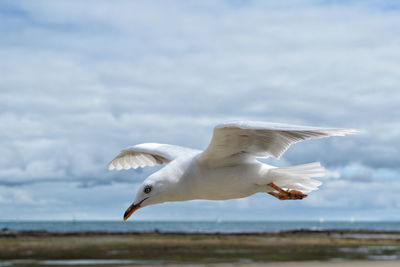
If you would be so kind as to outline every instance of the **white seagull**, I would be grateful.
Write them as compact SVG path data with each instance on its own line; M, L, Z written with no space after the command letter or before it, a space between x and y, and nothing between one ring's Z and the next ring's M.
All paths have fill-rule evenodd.
M168 165L146 178L139 188L134 202L126 211L124 215L125 222L136 209L146 206L171 201L182 201L198 199L222 200L246 197L259 192L266 192L281 200L306 198L306 193L317 190L321 182L310 178L325 176L325 170L319 162L289 167L275 167L261 162L256 159L272 156L278 159L291 145L304 140L357 133L357 130L347 129L321 128L273 123L244 121L237 121L221 124L215 127L211 142L205 151L167 144L149 143L139 144L124 150L107 165L109 170L117 169L118 170L165 164Z

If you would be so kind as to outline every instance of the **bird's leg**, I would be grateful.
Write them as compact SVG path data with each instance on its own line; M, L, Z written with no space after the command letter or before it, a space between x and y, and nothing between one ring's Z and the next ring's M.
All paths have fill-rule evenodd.
M272 187L273 189L278 191L278 193L274 192L269 192L269 194L281 200L287 200L291 199L293 200L298 199L302 199L307 197L307 195L297 190L284 190L273 183L269 183L268 186Z

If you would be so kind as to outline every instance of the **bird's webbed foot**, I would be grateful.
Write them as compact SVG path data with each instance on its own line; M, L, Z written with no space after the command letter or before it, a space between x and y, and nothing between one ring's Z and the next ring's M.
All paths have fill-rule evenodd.
M291 200L302 199L307 197L307 195L297 190L285 190L279 187L273 183L270 183L267 185L279 192L273 192L267 193L281 200Z

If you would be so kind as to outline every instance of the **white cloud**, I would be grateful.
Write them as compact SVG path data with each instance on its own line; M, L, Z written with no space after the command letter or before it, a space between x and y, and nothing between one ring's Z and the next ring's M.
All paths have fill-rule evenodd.
M121 1L96 1L96 5L89 1L20 1L3 3L0 52L0 153L6 156L0 157L0 184L10 186L48 181L72 181L85 187L100 184L137 182L151 171L110 173L106 171L106 164L121 149L132 144L149 141L171 143L201 148L207 146L214 125L228 119L247 119L363 129L365 133L358 136L315 141L299 144L290 149L283 160L285 164L297 164L321 160L331 171L343 175L337 182L329 180L324 190L352 184L362 180L368 185L381 177L392 181L399 173L398 137L400 133L399 110L400 59L398 26L400 21L397 8L388 9L384 3L371 1L325 4L318 1L291 1L290 5L273 1L245 1L241 3L206 1L149 1L143 2ZM331 195L317 195L314 203L324 203ZM342 199L335 204L329 201L328 206L344 206Z

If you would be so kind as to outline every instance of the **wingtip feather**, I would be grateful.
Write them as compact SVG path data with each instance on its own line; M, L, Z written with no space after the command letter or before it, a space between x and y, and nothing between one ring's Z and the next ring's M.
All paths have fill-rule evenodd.
M342 136L355 134L359 134L360 132L359 130L353 129L335 129L331 130L332 134L336 136Z
M115 167L111 161L108 165L108 170L114 170L115 168Z

